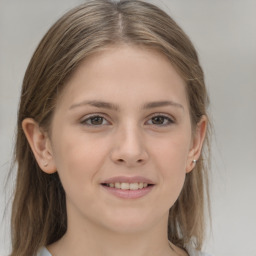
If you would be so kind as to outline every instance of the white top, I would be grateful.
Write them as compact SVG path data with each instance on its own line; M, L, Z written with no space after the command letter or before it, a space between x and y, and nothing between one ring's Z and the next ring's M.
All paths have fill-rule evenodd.
M187 249L188 255L191 256L210 256L212 255L202 252L200 252L194 249Z
M38 252L36 256L52 256L48 250L44 247L42 248L38 251ZM189 256L211 256L208 254L204 253L193 250L189 250Z
M42 248L38 251L36 256L52 256L48 250L44 247Z

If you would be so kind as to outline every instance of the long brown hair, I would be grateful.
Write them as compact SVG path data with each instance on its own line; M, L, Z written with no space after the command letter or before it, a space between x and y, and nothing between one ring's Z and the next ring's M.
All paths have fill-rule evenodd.
M186 89L190 107L191 122L195 126L203 115L207 116L206 110L208 102L204 81L204 75L199 63L196 51L189 39L178 25L164 12L155 6L142 1L128 0L117 2L105 0L94 0L79 6L68 12L53 25L41 41L30 62L25 74L21 95L17 125L17 134L15 158L18 166L17 180L12 211L12 251L11 256L31 256L35 254L39 247L55 242L63 236L67 228L67 220L65 200L65 193L57 173L47 174L41 170L34 157L21 126L22 121L28 117L32 118L44 129L49 129L58 96L64 88L66 82L80 64L86 57L110 44L130 44L153 48L166 55L186 82ZM194 170L187 175L183 189L177 201L170 210L169 216L168 239L178 246L184 247L193 240L197 248L201 248L205 233L205 203L208 198L208 179L207 154L208 150L204 150ZM205 138L207 143L209 136L208 131Z

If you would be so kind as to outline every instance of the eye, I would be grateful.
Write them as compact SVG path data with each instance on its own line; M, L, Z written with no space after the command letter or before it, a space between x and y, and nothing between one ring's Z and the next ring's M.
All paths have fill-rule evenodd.
M147 123L147 124L151 125L162 126L166 126L170 125L174 123L173 119L168 116L162 115L156 115L152 117Z
M91 116L90 116L82 120L81 123L84 125L91 126L95 126L108 125L109 123L103 116L97 115L93 115Z

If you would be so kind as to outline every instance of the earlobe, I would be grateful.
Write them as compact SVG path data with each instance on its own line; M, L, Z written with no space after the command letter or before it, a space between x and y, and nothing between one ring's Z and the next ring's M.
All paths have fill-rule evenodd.
M53 156L50 140L46 132L41 128L40 128L38 124L34 119L30 118L27 118L23 120L22 125L23 130L36 160L38 164L42 170L43 171L49 174L56 172L56 168Z
M193 170L199 157L200 157L204 141L207 129L207 117L203 115L200 121L196 126L196 127L191 144L191 147L189 153L187 162L186 171L187 173Z

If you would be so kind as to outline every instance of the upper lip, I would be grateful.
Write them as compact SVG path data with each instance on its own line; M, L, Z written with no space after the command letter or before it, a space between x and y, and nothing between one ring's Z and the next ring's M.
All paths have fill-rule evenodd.
M116 177L112 177L103 181L101 184L107 184L119 182L122 183L142 183L153 184L155 183L151 180L147 178L140 176L134 176L130 177L124 176L114 176Z

